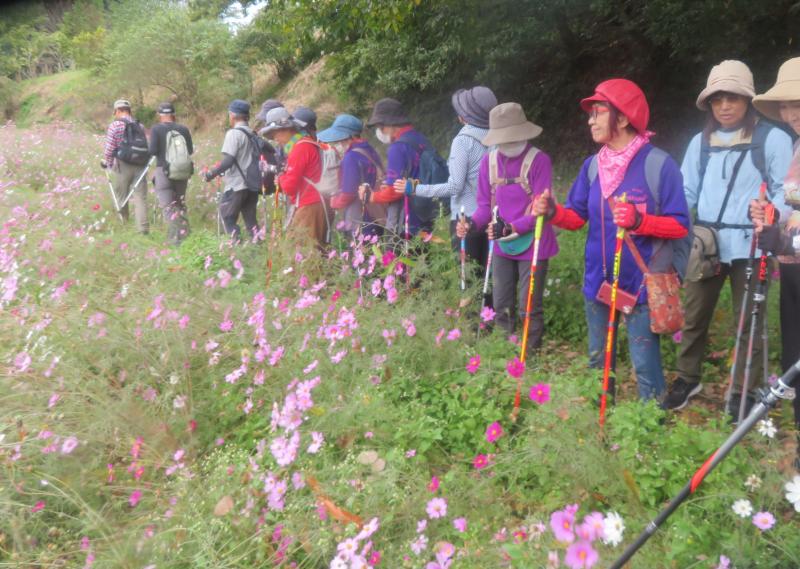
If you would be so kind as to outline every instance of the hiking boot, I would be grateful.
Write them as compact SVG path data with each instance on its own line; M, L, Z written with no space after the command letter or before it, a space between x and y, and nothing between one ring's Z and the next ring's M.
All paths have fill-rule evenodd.
M730 396L726 406L726 411L729 416L730 421L732 425L739 425L739 412L742 394L735 393ZM746 418L756 403L756 399L754 395L750 393L746 394L745 410L744 417Z
M689 382L679 377L672 385L668 392L661 403L661 407L666 410L679 410L684 408L688 403L689 399L700 392L702 387L699 382Z

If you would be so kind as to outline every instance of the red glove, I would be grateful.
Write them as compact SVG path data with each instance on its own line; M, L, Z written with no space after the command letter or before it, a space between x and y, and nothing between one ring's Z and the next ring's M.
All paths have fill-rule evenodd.
M620 227L631 230L636 230L641 224L642 218L634 204L625 202L616 202L613 213L614 217L614 223Z

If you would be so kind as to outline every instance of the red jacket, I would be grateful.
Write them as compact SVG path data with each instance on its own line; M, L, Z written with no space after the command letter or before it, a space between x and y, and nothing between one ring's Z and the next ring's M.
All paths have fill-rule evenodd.
M318 182L321 176L321 158L319 148L315 142L309 137L304 137L294 145L287 158L286 167L283 174L279 176L278 181L281 189L287 196L292 204L302 207L321 202L320 196L316 189L305 179ZM297 202L299 193L299 205Z

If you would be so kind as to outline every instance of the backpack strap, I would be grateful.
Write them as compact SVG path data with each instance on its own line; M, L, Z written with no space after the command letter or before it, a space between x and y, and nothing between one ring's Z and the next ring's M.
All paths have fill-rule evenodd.
M661 210L660 197L660 182L661 172L666 161L669 155L663 150L653 146L645 159L645 176L647 184L655 203L655 215L660 215Z
M598 175L598 158L597 154L592 156L587 169L587 176L590 187L594 182Z
M382 165L379 161L375 161L373 157L365 150L361 148L352 148L351 150L364 157L368 159L376 168L379 174L379 177L383 177L385 171Z
M528 196L531 197L533 192L531 186L530 187L529 174L533 163L540 150L534 146L531 146L527 151L522 163L519 177L517 178L518 182L523 188Z
M763 181L769 184L769 178L766 165L766 139L774 127L764 120L759 120L755 126L751 141L751 157L753 164L759 172Z

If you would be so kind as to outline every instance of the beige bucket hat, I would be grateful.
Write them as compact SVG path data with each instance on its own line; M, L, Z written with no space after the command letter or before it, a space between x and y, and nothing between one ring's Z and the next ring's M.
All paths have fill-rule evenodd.
M707 85L698 96L696 104L699 109L705 111L709 109L707 99L715 93L723 91L744 96L751 99L755 96L755 92L752 72L746 64L737 60L725 60L712 68L707 80Z
M499 144L526 141L538 137L542 132L542 127L528 121L522 107L517 103L504 103L494 107L489 113L489 131L482 141L485 146L491 146Z
M782 121L779 109L781 102L800 101L800 56L789 60L782 64L778 72L777 79L775 85L762 95L757 95L753 100L753 104L757 110L769 118L778 121Z

